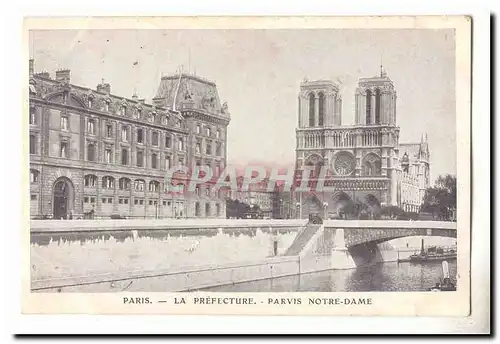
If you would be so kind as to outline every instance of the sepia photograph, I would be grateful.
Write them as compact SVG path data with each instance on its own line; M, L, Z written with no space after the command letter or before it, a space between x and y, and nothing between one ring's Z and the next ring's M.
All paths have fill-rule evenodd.
M118 293L121 304L217 304L260 307L276 305L370 306L379 293L409 298L412 292L448 300L460 294L461 310L468 309L470 274L470 163L469 110L460 83L471 78L461 59L470 62L470 55L457 55L459 44L470 48L470 24L466 17L454 17L455 24L436 25L349 27L320 25L316 28L257 26L185 28L179 25L129 28L26 25L26 102L24 120L29 150L26 155L26 187L29 191L29 294L66 296ZM465 26L469 42L458 41L455 23ZM174 297L153 299L150 293L169 293Z

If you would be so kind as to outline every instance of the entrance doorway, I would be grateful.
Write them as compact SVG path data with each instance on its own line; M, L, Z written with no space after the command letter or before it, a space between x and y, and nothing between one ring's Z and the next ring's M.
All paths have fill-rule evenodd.
M54 219L68 219L70 212L73 208L74 195L73 190L73 186L70 180L65 177L61 177L54 183L53 194L53 215Z

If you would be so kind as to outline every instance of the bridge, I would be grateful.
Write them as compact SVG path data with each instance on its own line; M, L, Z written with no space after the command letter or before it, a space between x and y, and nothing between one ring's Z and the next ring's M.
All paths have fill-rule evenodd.
M339 221L331 220L324 223L325 230L343 231L345 247L348 248L363 244L376 243L376 244L395 239L404 237L421 236L429 236L448 237L457 238L456 222L428 221L381 221L377 220L373 221Z
M352 268L357 266L379 262L395 260L394 252L382 252L378 245L383 242L405 237L424 236L457 237L456 223L452 222L428 221L398 221L364 220L360 221L354 220L327 220L321 225L309 224L300 230L292 243L283 256L300 256L301 272L308 272L332 269Z
M431 221L371 221L329 220L320 225L307 225L305 220L110 220L103 221L68 220L64 221L31 221L31 291L66 292L162 291L176 291L189 290L332 269L346 269L369 263L396 260L397 251L385 251L377 246L381 242L408 236L433 236L456 237L456 223Z

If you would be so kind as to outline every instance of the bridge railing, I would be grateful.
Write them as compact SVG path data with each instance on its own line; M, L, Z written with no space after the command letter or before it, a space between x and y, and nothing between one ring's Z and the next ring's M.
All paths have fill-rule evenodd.
M340 228L360 228L364 229L383 228L396 228L400 229L404 228L413 229L430 229L428 228L437 229L457 229L457 223L448 221L414 221L392 220L324 220L324 226L329 228L333 227Z

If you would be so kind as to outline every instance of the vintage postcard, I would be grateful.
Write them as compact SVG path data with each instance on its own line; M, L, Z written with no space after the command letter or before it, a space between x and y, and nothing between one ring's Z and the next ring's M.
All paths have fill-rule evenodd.
M27 146L24 162L25 212L23 282L23 312L43 314L89 313L104 314L466 316L470 313L471 287L471 191L471 19L465 16L347 17L92 18L27 18L24 23L25 55L23 116Z

